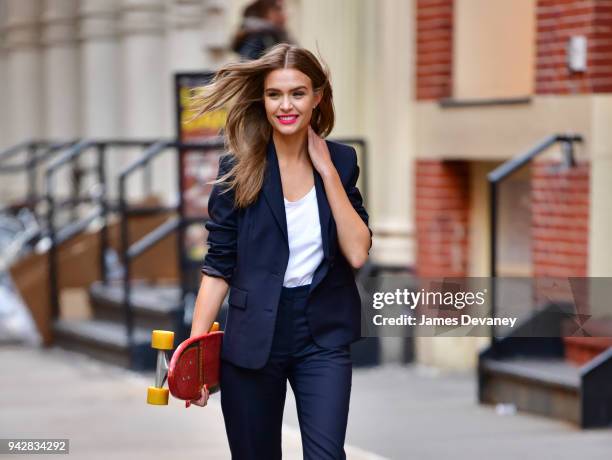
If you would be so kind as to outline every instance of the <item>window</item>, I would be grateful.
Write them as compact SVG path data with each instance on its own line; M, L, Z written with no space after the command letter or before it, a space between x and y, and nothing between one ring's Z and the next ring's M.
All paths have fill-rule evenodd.
M454 17L453 61L453 99L461 100L513 98L529 96L533 93L536 6L534 0L455 0Z

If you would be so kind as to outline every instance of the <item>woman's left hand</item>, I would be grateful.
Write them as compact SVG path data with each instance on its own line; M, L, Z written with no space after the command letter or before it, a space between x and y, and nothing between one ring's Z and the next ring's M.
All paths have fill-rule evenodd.
M325 140L315 133L310 124L308 127L308 152L314 167L320 175L324 176L333 170L334 166L331 160L331 157Z

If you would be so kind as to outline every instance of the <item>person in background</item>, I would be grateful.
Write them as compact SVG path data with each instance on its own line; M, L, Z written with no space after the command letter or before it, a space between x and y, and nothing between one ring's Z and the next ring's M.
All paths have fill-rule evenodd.
M243 21L238 31L234 37L231 48L244 59L249 60L253 60L262 56L266 50L279 43L292 43L285 28L286 18L284 3L282 0L257 0L247 5L243 13Z

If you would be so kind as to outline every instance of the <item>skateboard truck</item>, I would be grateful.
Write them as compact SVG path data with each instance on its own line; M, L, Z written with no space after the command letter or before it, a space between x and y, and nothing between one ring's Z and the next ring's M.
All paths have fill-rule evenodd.
M147 403L154 405L168 405L169 393L169 389L162 387L167 380L168 370L168 360L165 352L173 349L174 339L174 331L154 330L152 332L151 344L152 348L158 350L157 355L155 382L155 386L149 386L147 392Z
M168 405L170 389L163 387L168 379L169 372L169 368L174 365L174 361L170 363L166 352L174 348L174 332L162 330L152 330L151 343L152 348L158 350L156 363L155 386L148 386L147 395L147 403L153 405ZM209 332L214 332L218 333L220 326L218 322L214 322ZM175 353L182 353L185 343L199 338L193 338L180 345ZM190 407L190 401L186 400L186 407Z

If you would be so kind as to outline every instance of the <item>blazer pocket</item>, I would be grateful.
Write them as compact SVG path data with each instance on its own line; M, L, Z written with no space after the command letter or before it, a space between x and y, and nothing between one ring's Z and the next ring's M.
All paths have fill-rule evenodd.
M232 287L229 294L228 303L231 306L241 309L245 309L247 305L247 299L248 291Z

